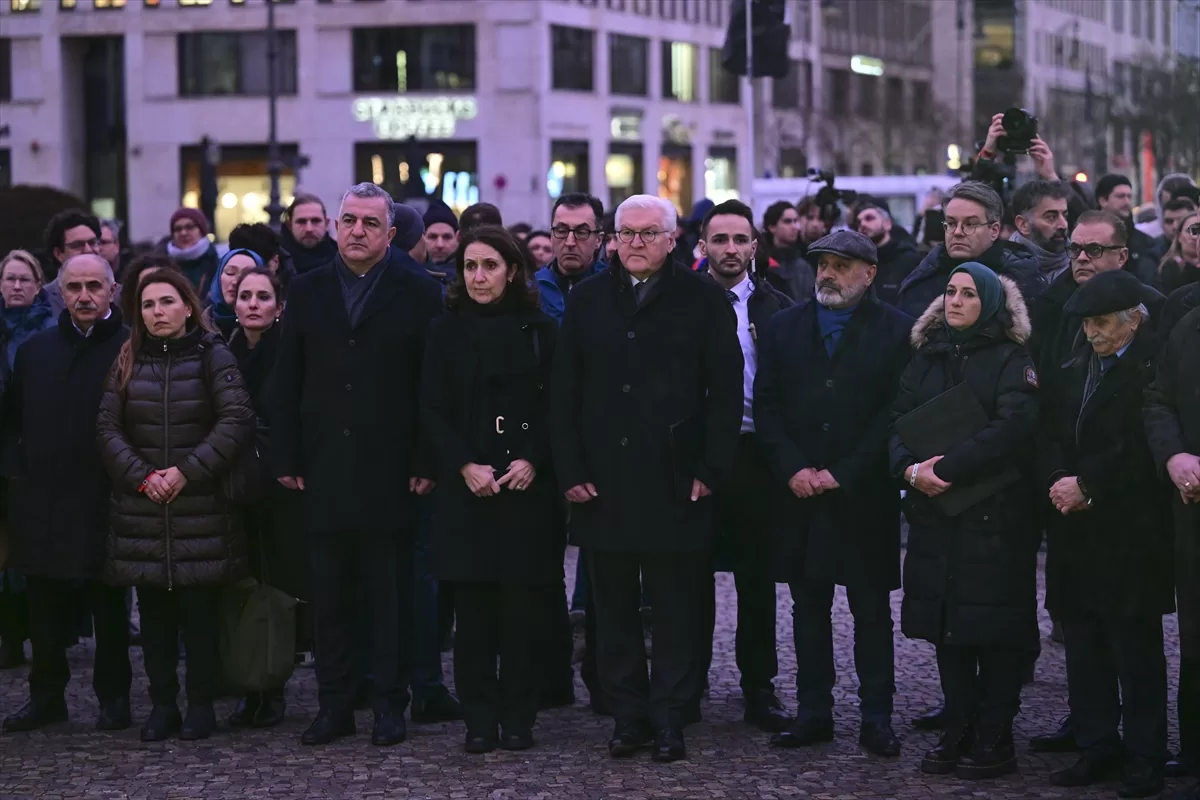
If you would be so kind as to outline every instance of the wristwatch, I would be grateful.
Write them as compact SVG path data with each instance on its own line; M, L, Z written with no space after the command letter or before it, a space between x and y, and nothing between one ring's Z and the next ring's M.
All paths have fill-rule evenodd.
M1090 505L1090 493L1084 481L1081 477L1076 477L1077 485L1081 493L1085 498L1089 500Z

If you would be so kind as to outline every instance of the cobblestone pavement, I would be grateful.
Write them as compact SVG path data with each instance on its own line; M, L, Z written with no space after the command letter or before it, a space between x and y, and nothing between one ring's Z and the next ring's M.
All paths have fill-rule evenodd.
M1034 756L1027 751L1029 737L1054 730L1066 709L1063 651L1048 640L1049 620L1043 615L1044 650L1034 684L1027 687L1016 731L1021 755L1019 774L993 782L971 783L922 775L917 768L921 753L935 742L935 735L913 732L908 721L940 700L932 646L904 639L898 628L900 592L894 594L897 682L896 725L905 745L901 759L888 761L865 755L858 746L851 622L843 591L839 590L834 615L839 682L836 691L837 741L801 752L769 749L766 735L743 725L733 650L734 593L731 577L720 575L719 614L710 696L703 707L704 721L686 731L690 760L670 765L655 764L646 757L613 762L605 752L611 721L593 716L583 704L586 691L578 684L578 706L541 714L535 732L539 747L525 753L498 752L484 757L463 754L461 723L411 727L408 742L384 751L368 744L369 714L360 712L358 739L319 749L302 748L297 740L316 705L313 671L301 668L288 689L288 720L272 731L222 732L208 742L142 744L136 728L114 735L93 731L95 708L89 685L90 648L81 645L72 651L71 722L38 733L0 736L0 799L65 798L215 800L219 798L452 798L465 800L711 798L823 798L1083 798L1116 797L1115 784L1084 792L1056 789L1048 784L1047 773L1071 763L1071 756ZM790 598L782 585L778 597L782 695L792 704L795 657L790 632ZM0 672L0 713L9 713L25 702L26 671ZM139 654L135 667L135 718L140 722L149 710ZM1174 617L1167 618L1169 657L1177 665L1178 643ZM229 713L231 701L219 705L218 714ZM1177 679L1172 666L1171 697Z

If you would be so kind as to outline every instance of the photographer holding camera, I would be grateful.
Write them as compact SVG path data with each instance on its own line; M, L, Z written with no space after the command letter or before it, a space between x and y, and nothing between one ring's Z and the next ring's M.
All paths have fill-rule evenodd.
M1019 154L1026 153L1033 159L1036 173L1041 180L1052 181L1060 180L1055 168L1054 156L1049 146L1037 134L1037 119L1022 109L1009 109L1008 111L994 115L983 146L978 155L978 160L993 161L1003 153Z

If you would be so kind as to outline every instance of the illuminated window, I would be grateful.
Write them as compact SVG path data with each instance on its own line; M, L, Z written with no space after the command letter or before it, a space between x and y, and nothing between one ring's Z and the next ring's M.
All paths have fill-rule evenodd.
M662 99L671 99L681 102L697 102L698 64L698 48L694 45L685 43L664 41L661 45L662 63Z
M605 165L605 182L609 190L609 208L615 208L628 197L644 192L643 167L643 150L641 144L610 144L609 153Z
M212 0L178 0L179 6L207 6L212 4Z
M662 154L659 159L658 182L657 196L670 200L677 209L684 213L691 209L693 204L692 168L691 163L692 153L691 146L663 143Z
M220 160L216 167L217 183L216 206L212 211L215 219L215 235L218 240L225 240L232 229L242 223L268 222L266 207L269 201L270 181L268 174L268 151L266 146L242 145L225 145L220 148ZM180 149L181 186L184 190L180 205L199 208L201 184L201 163L204 156L203 148L196 146L185 146ZM296 144L280 143L283 168L280 183L281 202L286 206L290 203L295 187L295 175L293 165L299 156Z
M35 12L40 11L42 4L41 0L10 0L10 8L12 12Z
M737 167L737 150L732 147L711 147L705 162L705 197L718 204L726 201L739 199Z
M231 33L219 32L188 33L178 35L179 83L179 96L245 95L258 96L269 94L268 36L265 31ZM276 88L280 95L296 94L296 31L278 30L277 35Z
M476 88L476 54L475 27L470 25L394 28L363 28L353 30L354 91L388 91L397 93L431 91L468 91Z
M587 141L551 141L551 163L547 173L547 188L550 198L556 199L564 194L579 192L587 193L589 189L589 173L590 165Z

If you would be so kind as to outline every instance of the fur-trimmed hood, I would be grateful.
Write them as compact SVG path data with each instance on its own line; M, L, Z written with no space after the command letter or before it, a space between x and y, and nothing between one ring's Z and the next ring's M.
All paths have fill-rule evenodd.
M1010 278L1000 275L999 279L1004 292L1004 307L1011 322L1004 330L1006 336L1018 344L1026 344L1030 336L1032 326L1028 309L1023 296L1016 283ZM943 294L937 297L928 307L915 324L910 335L910 341L914 349L919 349L933 340L938 331L946 327Z

